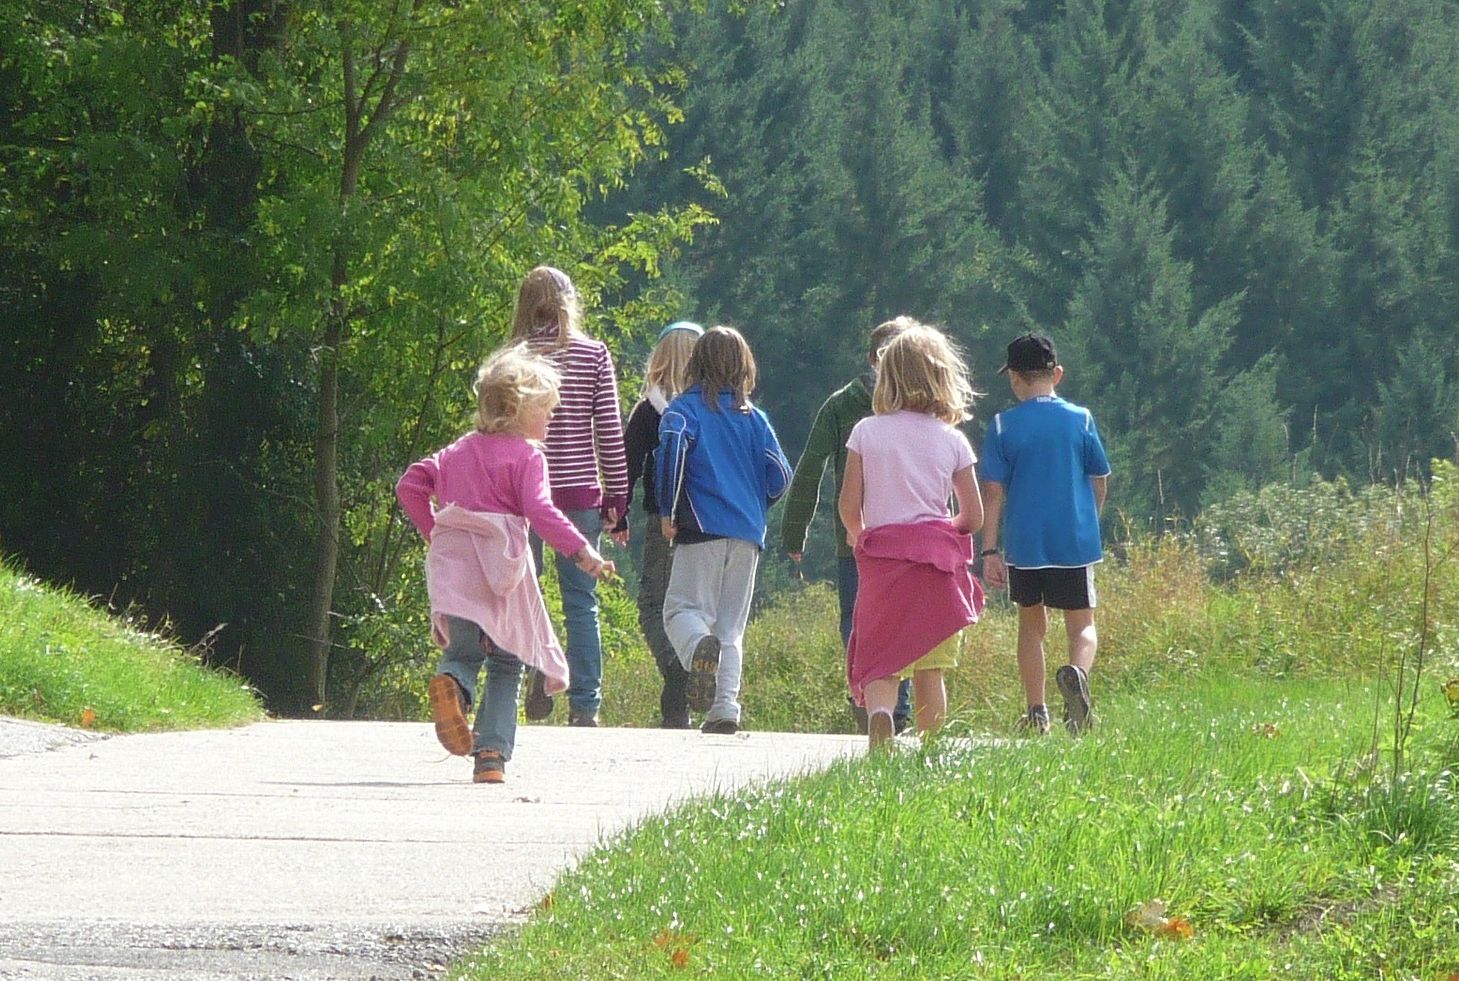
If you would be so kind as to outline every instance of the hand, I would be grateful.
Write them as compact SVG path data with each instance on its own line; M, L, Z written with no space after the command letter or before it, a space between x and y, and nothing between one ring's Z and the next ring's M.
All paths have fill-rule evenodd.
M983 571L986 582L991 586L997 589L1006 589L1008 584L1008 570L1002 554L993 554L984 557Z
M661 527L662 533L667 540L674 541L677 529L671 517L661 517Z
M585 546L572 558L579 569L597 579L611 579L616 577L616 567L614 563L603 559L601 555L590 546Z
M613 542L620 547L627 547L630 540L630 530L626 528L621 531L613 531L609 532L610 537Z
M803 559L804 552L793 551L787 553L790 559L798 566L800 565Z

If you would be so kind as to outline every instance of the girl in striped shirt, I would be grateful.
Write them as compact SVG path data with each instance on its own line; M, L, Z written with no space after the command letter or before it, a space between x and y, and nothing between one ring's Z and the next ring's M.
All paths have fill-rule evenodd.
M627 510L628 490L626 460L614 363L606 345L582 332L580 300L568 275L551 266L538 266L528 273L520 287L512 323L512 341L525 341L531 350L548 360L561 375L560 402L548 430L545 444L552 501L596 549L602 531L611 531ZM567 638L569 725L596 727L601 699L602 653L595 579L559 555L557 566ZM543 689L544 678L535 671L525 705L527 718L538 722L552 714L552 700ZM541 540L533 539L539 574L543 567ZM621 543L627 540L627 530L614 535Z

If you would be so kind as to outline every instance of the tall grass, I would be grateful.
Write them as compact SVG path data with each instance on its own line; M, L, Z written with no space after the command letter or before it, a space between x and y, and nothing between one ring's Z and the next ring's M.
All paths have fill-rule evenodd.
M0 713L111 731L131 731L232 725L263 718L262 710L252 690L235 676L208 669L195 657L159 635L97 609L75 595L42 584L0 562Z

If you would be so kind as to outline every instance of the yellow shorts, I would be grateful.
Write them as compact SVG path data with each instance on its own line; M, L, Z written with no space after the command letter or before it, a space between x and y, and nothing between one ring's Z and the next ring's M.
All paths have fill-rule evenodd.
M897 674L898 680L911 678L916 671L923 670L956 668L957 658L961 648L962 632L959 631Z

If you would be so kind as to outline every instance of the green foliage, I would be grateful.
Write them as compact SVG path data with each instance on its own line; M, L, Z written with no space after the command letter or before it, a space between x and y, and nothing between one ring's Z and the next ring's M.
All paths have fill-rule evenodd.
M5 563L0 563L0 713L108 731L141 731L235 725L262 719L262 712L251 688L229 673L207 669L197 651L184 649L147 628L132 615L114 616L93 607L79 597L46 586Z
M503 337L516 285L527 268L546 260L570 268L587 302L589 328L614 346L662 318L672 293L649 282L710 214L697 203L663 203L609 219L586 217L591 205L621 185L635 166L661 151L684 77L673 65L644 66L639 53L666 30L669 8L650 2L512 6L480 3L394 8L365 3L101 5L0 3L0 73L12 98L0 116L0 295L8 322L35 325L0 336L0 387L13 394L0 409L0 535L43 575L140 602L195 638L223 624L215 642L284 708L307 708L303 649L321 633L310 619L324 596L325 628L354 669L378 673L400 642L385 601L412 581L400 565L403 530L389 488L406 464L461 432L473 365ZM308 547L322 535L341 549L327 564Z
M1306 2L1082 0L1066 3L936 0L908 12L881 2L818 0L789 7L681 19L677 53L691 64L682 126L669 135L670 157L623 198L637 208L680 197L690 185L671 171L684 160L711 159L728 196L720 223L666 268L702 319L729 319L747 328L762 365L763 399L793 452L821 398L858 368L858 336L888 314L907 313L945 324L970 347L974 374L987 387L1006 339L1033 325L1065 341L1070 393L1091 406L1116 457L1113 502L1136 524L1190 518L1199 507L1294 470L1366 482L1424 473L1428 459L1453 454L1459 362L1446 339L1458 318L1454 166L1459 129L1459 14L1439 0Z

